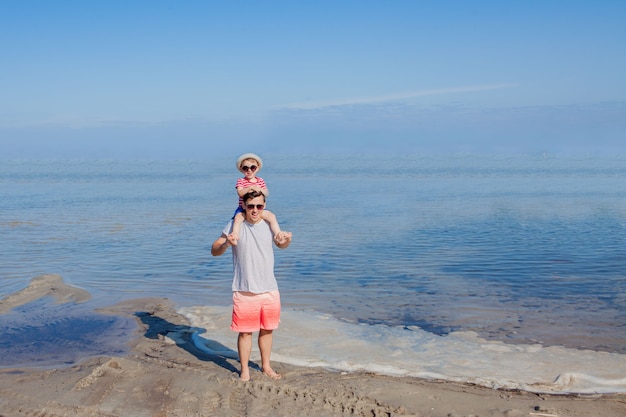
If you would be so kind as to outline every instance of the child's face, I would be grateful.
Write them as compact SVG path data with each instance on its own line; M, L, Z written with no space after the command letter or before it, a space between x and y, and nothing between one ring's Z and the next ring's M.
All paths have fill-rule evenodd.
M246 178L250 179L255 177L256 176L256 172L258 169L259 165L257 161L253 159L247 159L241 162L241 168Z

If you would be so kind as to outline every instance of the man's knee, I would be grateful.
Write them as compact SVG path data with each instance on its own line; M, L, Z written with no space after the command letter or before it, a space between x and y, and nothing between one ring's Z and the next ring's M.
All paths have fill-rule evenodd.
M250 332L240 332L238 335L238 339L241 341L245 341L253 339L252 338L252 333Z

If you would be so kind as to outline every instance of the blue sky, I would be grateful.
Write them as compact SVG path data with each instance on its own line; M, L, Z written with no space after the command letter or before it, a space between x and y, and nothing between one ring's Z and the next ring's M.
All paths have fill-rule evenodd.
M309 1L53 1L0 1L0 142L3 158L54 157L200 158L241 151L284 153L459 153L626 153L626 1Z

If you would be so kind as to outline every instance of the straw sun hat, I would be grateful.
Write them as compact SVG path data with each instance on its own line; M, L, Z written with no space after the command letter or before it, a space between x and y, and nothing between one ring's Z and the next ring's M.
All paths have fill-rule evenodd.
M263 164L262 159L257 155L253 153L246 153L238 157L236 164L237 169L241 172L243 172L241 168L241 166L242 162L248 159L252 159L256 161L257 161L258 165L257 171L256 172L260 171L261 168Z

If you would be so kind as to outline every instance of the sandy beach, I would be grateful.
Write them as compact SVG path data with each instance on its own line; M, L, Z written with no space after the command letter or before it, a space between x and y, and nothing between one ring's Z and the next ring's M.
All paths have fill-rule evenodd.
M186 318L176 312L175 306L165 299L148 298L131 300L103 309L99 313L133 317L137 323L137 331L132 339L129 354L119 357L111 356L87 358L73 366L61 368L0 368L0 416L269 416L425 416L438 417L501 416L580 417L587 416L620 417L626 415L626 394L584 395L548 395L516 391L498 390L449 382L361 373L338 372L319 368L298 367L274 362L274 368L284 376L278 382L266 377L257 369L248 383L239 381L237 371L239 367L236 360L209 354L197 348L192 341L192 331ZM66 285L54 275L33 280L29 288L0 300L0 311L4 313L16 306L40 297L54 296L57 302L81 302L88 298L82 291Z

